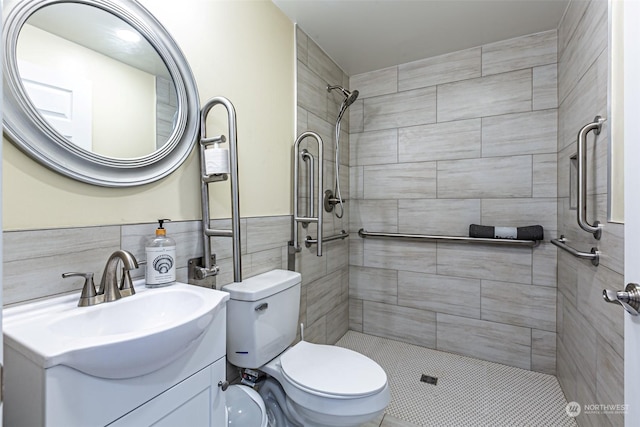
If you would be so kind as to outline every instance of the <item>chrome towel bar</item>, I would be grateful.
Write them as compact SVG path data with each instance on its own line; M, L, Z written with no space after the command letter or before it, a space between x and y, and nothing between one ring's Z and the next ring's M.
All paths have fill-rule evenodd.
M564 235L561 235L560 238L550 240L553 245L568 252L574 256L578 258L591 260L591 263L595 266L599 266L599 259L600 253L596 247L592 247L590 253L578 251L572 247L567 245Z
M598 115L595 117L593 122L582 127L578 133L577 142L577 173L578 177L577 182L578 187L577 190L577 220L578 224L583 230L593 234L595 239L599 240L601 236L603 226L597 220L593 224L589 224L586 218L587 212L587 196L586 163L587 159L586 148L586 140L588 132L593 131L595 135L599 135L605 119Z
M329 237L323 238L323 242L327 242L336 240L340 239L344 239L348 237L350 235L344 230L342 230L340 234L334 235ZM318 240L317 239L313 239L310 235L305 238L305 245L308 249L312 244L317 244Z
M473 237L455 236L427 235L395 233L369 232L363 229L359 229L358 235L363 238L371 237L376 238L415 240L431 242L452 243L468 243L485 244L507 246L537 247L541 241L506 239L474 238Z

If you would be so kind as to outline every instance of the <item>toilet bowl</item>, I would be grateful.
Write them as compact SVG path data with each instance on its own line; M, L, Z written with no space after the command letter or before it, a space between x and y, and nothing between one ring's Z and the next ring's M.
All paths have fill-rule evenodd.
M259 392L266 404L270 425L285 426L323 426L341 427L358 426L374 418L384 411L390 400L390 393L385 372L377 363L363 355L348 349L302 341L289 348L296 336L300 296L301 277L299 273L283 270L274 270L237 283L233 283L222 288L231 294L227 306L227 360L238 367L260 371L267 375L267 380L261 383Z
M309 343L301 341L259 369L278 382L285 394L285 402L279 402L281 408L287 417L305 426L333 426L337 427L358 426L374 418L383 412L390 400L390 393L385 372L379 365L370 359L354 351L339 347Z
M240 385L230 385L226 391L226 416L227 426L232 427L268 427L267 413L264 402L260 395L254 390L246 386Z

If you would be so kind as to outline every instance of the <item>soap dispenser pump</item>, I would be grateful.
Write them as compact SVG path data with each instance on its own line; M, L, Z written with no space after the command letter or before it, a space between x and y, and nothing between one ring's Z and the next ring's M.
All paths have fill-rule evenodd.
M145 247L147 263L146 266L146 287L160 287L174 284L176 280L176 244L174 240L166 236L166 230L163 226L164 223L170 221L170 219L158 219L159 227L155 230L155 235L147 240Z

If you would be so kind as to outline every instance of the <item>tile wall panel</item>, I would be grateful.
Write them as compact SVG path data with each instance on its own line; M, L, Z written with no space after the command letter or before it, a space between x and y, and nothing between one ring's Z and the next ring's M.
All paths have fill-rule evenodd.
M421 242L406 242L394 240L386 240L364 239L364 246L363 265L367 267L373 267L389 269L396 269L400 271L411 271L415 272L432 273L436 273L436 248L434 244L425 244Z
M487 280L483 280L481 286L481 319L538 329L544 331L555 332L556 328L556 296L553 288Z
M61 274L67 272L94 272L94 282L99 283L105 264L111 253L120 248L120 228L116 226L24 231L3 232L3 301L5 305L41 298L72 291L81 291L85 279L77 278L62 279Z
M437 114L438 122L467 119L519 112L531 111L532 105L532 69L518 71L440 85L438 86L437 103Z
M398 200L364 200L356 200L352 201L351 208L352 214L351 216L350 231L355 232L362 228L368 231L378 231L397 232L398 222Z
M420 163L408 163L385 165L365 166L363 179L364 187L363 199L387 199L392 198L415 199L436 198L436 162L422 162Z
M140 262L145 260L145 242L156 230L157 222L142 224L132 224L113 226L7 232L3 234L4 248L4 304L12 304L55 295L71 291L78 291L82 288L83 280L77 279L64 280L60 278L61 273L69 271L94 272L94 281L98 284L108 257L118 249L129 250ZM242 273L244 278L283 267L283 249L286 253L286 240L274 245L273 238L274 233L280 233L284 225L290 225L291 216L279 216L268 218L241 218ZM187 265L189 258L202 257L201 221L177 221L166 224L169 236L176 240L176 280L187 283L188 279ZM212 242L212 252L216 254L220 273L209 281L204 282L199 285L219 288L233 281L233 267L230 238L214 238ZM230 219L212 220L211 227L225 229L230 228ZM133 280L144 279L144 267L131 271ZM36 238L42 243L35 252L31 244L27 254L25 242L33 242ZM254 235L246 230L255 223L260 226L260 232ZM256 244L255 249L247 250L247 234Z
M556 197L558 194L558 180L557 176L558 162L557 155L555 154L546 154L534 155L532 160L533 164L533 191L532 195L534 198L541 197Z
M557 251L547 240L558 235L558 169L557 31L548 31L350 77L350 88L360 90L362 104L351 111L350 139L351 143L350 280L350 328L409 341L417 337L405 337L390 326L372 324L401 316L415 318L415 312L435 313L438 319L438 348L461 353L548 373L555 373ZM371 232L466 236L472 223L509 226L544 225L546 241L535 249L395 240L362 239L355 234L361 227ZM405 100L421 98L423 117ZM425 111L432 106L431 95L437 101L434 115ZM505 289L523 291L518 299ZM516 315L520 303L525 307L523 316ZM486 283L483 298L480 283Z
M504 281L525 284L531 284L532 278L531 268L532 264L532 249L526 248L520 248L496 247L485 245L438 243L437 264L437 273L451 276Z
M412 200L399 200L398 207L398 232L410 234L449 235L467 235L469 228L469 224L479 224L481 220L481 199L448 199L440 198L438 199Z
M460 354L527 369L531 369L531 334L530 329L511 325L450 315L437 312L437 349Z
M555 232L557 227L557 202L555 198L511 198L509 199L482 199L481 220L482 224L512 227L518 227L532 225L542 225L546 233Z
M423 274L400 270L398 278L398 305L436 312L480 319L480 280L432 274ZM451 294L456 295L453 299Z
M435 87L431 87L381 96L364 100L364 130L369 131L402 127L432 123L436 123L436 92Z
M552 375L556 375L556 332L543 331L536 329L532 329L532 351L531 358L532 370L545 373Z
M403 64L398 66L398 89L402 91L431 86L446 83L474 78L481 76L481 48L474 48L465 50Z
M326 243L323 248L323 256L317 258L315 245L308 249L302 243L302 251L295 255L295 270L301 272L304 291L301 297L301 321L305 322L305 339L312 342L333 344L347 331L350 322L348 272L350 238ZM334 133L336 117L344 97L339 90L327 91L327 85L341 85L349 89L349 78L314 41L305 34L302 28L297 27L297 78L298 134L308 129L320 134L324 144L324 189L334 188L336 170L335 157L336 143ZM339 219L325 211L323 229L324 236L330 236L349 229L350 212L353 208L350 198L360 196L363 191L362 181L351 178L363 175L363 165L384 164L389 156L397 156L397 131L372 132L365 135L360 133L359 143L352 146L350 142L350 132L363 132L364 100L362 93L343 118L339 145L340 157L339 175L343 199L347 200L343 217ZM291 237L291 217L287 223L277 223L271 217L249 223L248 241L250 248L271 250L267 247L285 244ZM303 213L307 206L307 176L300 180L301 195L300 208ZM396 91L397 78L387 76L382 72L372 75L378 83L393 82L392 92ZM299 225L300 242L308 235L316 237L316 226L312 223L306 230ZM286 248L280 252L283 264L288 264L288 254ZM311 153L318 153L315 144L308 143ZM361 167L349 168L350 162L354 162ZM354 182L356 187L351 189L350 181ZM306 121L301 121L300 116L306 117ZM384 218L384 212L377 211Z
M606 116L608 65L608 58L606 52L602 52L583 75L567 93L564 100L560 102L558 110L559 132L558 151L570 145L576 146L576 136L580 128L593 120L596 115ZM602 135L606 135L606 127L609 125L605 122ZM588 138L591 146L594 137L592 133Z
M351 266L349 270L349 297L371 301L394 303L394 305L397 301L398 275L397 270L375 268Z
M580 21L577 27L558 60L558 98L562 102L568 93L591 65L594 59L598 57L607 47L608 39L608 16L607 11L608 5L606 1L591 1Z
M465 120L402 128L398 129L398 161L403 163L408 162L441 160L475 158L480 156L482 136L480 119Z
M603 303L601 293L603 288L624 289L624 225L607 222L608 174L606 170L608 143L608 123L605 122L600 136L589 135L587 142L587 170L589 174L587 196L589 207L586 217L592 222L597 219L604 223L601 240L596 240L577 226L575 209L569 209L574 183L570 176L569 157L576 151L575 140L577 132L597 115L607 116L607 76L608 64L607 1L580 1L572 0L558 29L558 102L558 232L567 236L573 247L586 251L595 246L603 253L601 263L597 268L587 261L577 259L562 251L558 251L558 302L557 371L559 380L567 399L587 403L622 403L624 384L624 313L618 307ZM595 414L581 413L577 418L579 425L601 425L624 426L623 414Z
M514 156L526 154L542 154L555 153L557 148L557 111L553 109L546 110L490 117L482 119L482 157L507 156Z
M532 263L532 284L542 286L557 287L557 266L558 250L556 247L549 244L543 244L534 249L533 248ZM546 239L554 238L558 237L557 232L553 234L546 230Z
M350 81L350 85L360 91L359 97L366 98L382 95L394 93L398 92L398 71L397 67L392 67L361 74L356 76Z
M499 198L532 197L532 156L512 156L504 157L442 161L437 164L438 181L437 186L438 197L449 198Z
M530 68L543 65L554 64L557 62L557 34L556 30L548 31L489 44L482 47L482 74L483 76Z
M363 301L363 332L369 334L397 340L430 348L436 348L436 313L396 305L370 301Z
M557 87L557 64L552 64L533 68L533 110L539 110L553 108L557 108L558 104Z
M377 131L354 134L350 136L352 140L350 156L351 166L369 165L395 163L397 162L398 144L398 133L395 128L390 130Z

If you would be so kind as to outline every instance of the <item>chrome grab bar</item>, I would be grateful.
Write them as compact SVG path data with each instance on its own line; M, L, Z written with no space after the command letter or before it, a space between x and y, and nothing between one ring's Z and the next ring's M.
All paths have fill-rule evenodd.
M551 243L559 248L564 250L576 257L583 259L591 260L591 263L595 266L599 266L599 259L600 253L596 247L592 247L590 253L578 251L572 247L567 245L564 235L561 235L560 238L550 240Z
M323 194L322 190L323 186L323 141L319 134L311 131L307 131L300 134L296 139L294 143L294 169L293 210L293 237L290 246L296 252L300 252L302 249L298 243L298 223L305 224L312 223L317 223L317 256L322 256L323 230ZM315 217L311 209L308 216L299 216L298 205L299 166L300 158L304 158L306 150L300 151L300 143L307 137L315 138L318 146L317 185L317 194L310 190L310 196L318 197L315 204L310 198L310 207L313 207L317 213ZM310 181L313 181L313 174L310 174Z
M328 242L340 239L342 240L348 237L350 235L345 230L341 230L341 233L336 235L331 236L323 239L323 242ZM312 244L317 244L318 240L316 239L311 238L311 236L307 236L305 239L305 245L308 249Z
M541 241L528 240L506 239L501 239L479 238L459 236L428 235L395 233L369 232L363 229L359 229L358 235L363 238L371 237L376 238L402 239L409 240L415 240L432 242L461 243L471 243L510 246L514 246L537 247Z
M315 211L314 204L314 189L315 185L314 180L315 173L314 170L314 164L315 160L313 155L306 149L303 149L300 155L303 161L309 162L309 175L308 195L309 199L308 214L309 217L313 217L314 211ZM304 221L301 225L305 228L309 225Z
M196 267L196 278L200 280L218 273L219 267L212 264L210 236L232 237L232 242L234 281L238 283L242 281L239 200L238 173L237 142L237 127L235 107L226 97L214 97L205 104L201 111L200 146L202 225L203 251L203 266ZM227 180L227 174L211 175L206 175L205 149L210 145L227 141L224 135L207 138L206 133L206 120L208 112L216 105L222 105L226 108L228 117L229 145L229 173L231 182L232 220L231 230L218 230L210 228L209 197L208 184L212 182Z
M587 195L586 164L587 159L586 150L586 140L588 132L593 131L595 135L599 135L605 119L598 115L595 117L593 122L586 125L578 132L577 143L577 173L578 177L577 182L578 187L577 192L577 220L578 224L583 230L593 234L595 239L599 240L601 236L603 226L597 220L593 224L589 224L586 218L587 214Z

